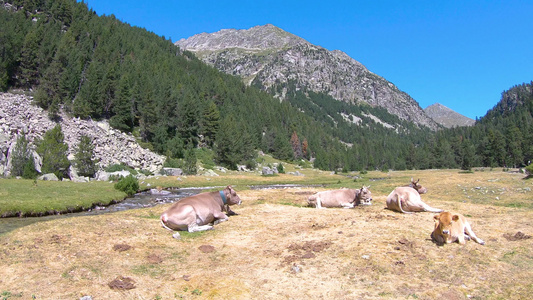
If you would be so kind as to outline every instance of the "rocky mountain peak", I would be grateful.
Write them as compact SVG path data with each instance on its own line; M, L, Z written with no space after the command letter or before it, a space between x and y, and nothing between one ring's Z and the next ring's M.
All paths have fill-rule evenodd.
M299 37L270 24L244 30L226 29L213 33L202 33L174 43L181 48L193 52L201 60L228 74L240 76L245 83L260 86L282 100L287 96L288 86L293 85L296 89L309 90L318 93L324 93L339 101L351 103L363 103L384 108L390 113L396 115L400 118L436 130L440 126L428 116L413 98L383 78L371 72L362 64L340 50L330 51L322 47L314 45Z
M249 29L224 29L214 33L201 33L187 39L182 39L176 43L180 48L194 52L199 51L218 51L230 48L237 48L250 51L260 51L268 49L283 49L294 46L298 44L310 44L302 38L285 31L271 24L267 24L260 26L256 26Z
M443 105L439 103L434 104L429 106L424 109L424 110L428 116L441 125L448 128L460 126L472 126L475 124L475 120L462 115Z

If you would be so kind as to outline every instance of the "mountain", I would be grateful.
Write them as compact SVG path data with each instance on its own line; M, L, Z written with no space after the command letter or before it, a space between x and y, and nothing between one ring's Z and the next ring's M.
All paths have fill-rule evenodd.
M436 122L441 125L447 128L462 126L472 126L475 124L475 120L462 115L443 105L438 103L429 106L424 109L425 113L430 117Z
M355 104L367 104L373 107L383 107L390 113L399 117L434 130L439 127L437 123L427 116L417 102L390 82L371 72L363 65L340 50L330 51L322 47L314 45L299 37L270 24L258 26L246 30L226 29L213 33L202 33L174 43L181 48L192 52L203 61L228 74L240 76L246 84L257 86L281 99L285 99L292 89L324 93L337 100Z

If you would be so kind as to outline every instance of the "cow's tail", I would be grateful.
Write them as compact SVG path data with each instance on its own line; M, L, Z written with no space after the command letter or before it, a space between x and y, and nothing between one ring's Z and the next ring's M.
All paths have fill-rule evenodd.
M174 232L172 231L175 231L170 228L165 224L168 220L168 216L166 214L162 214L160 219L162 227L168 230Z
M400 195L397 195L397 204L399 208L400 212L408 214L414 213L412 212L404 211L402 205L402 200L401 202L402 198Z

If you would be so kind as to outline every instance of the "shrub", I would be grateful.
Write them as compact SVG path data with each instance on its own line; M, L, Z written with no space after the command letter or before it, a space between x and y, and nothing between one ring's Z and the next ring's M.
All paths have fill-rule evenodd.
M139 184L137 178L133 177L132 175L128 175L127 177L121 179L114 185L115 189L125 192L128 196L130 196L136 193L139 188Z
M184 164L182 160L173 158L167 156L167 157L163 165L163 167L172 168L184 168Z
M121 171L125 170L130 172L131 174L136 175L138 174L138 172L132 168L123 163L119 164L116 164L108 166L105 170L105 171L110 173L112 172Z
M277 169L280 174L284 174L285 172L284 167L282 163L279 163L277 167Z
M526 173L528 176L529 177L533 176L533 164L528 165L526 168L525 166Z

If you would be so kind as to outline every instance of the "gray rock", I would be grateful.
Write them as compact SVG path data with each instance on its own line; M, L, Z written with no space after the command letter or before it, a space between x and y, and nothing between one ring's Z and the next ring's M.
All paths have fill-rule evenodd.
M109 181L111 177L117 177L115 178L122 177L126 177L132 174L128 171L124 170L123 171L109 172L102 171L98 171L95 175L95 179L99 181Z
M162 169L161 174L169 176L179 176L183 175L183 170L179 168L172 168L166 167Z
M53 173L47 173L42 175L37 178L38 180L49 181L59 181L58 177Z

